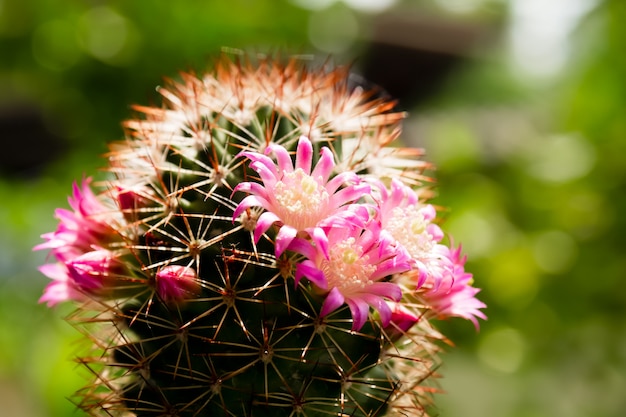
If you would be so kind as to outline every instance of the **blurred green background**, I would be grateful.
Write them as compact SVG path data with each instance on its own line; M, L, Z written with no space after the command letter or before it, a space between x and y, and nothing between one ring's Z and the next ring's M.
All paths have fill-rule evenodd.
M337 63L353 62L355 72L386 88L410 114L403 139L408 144L427 148L427 158L438 165L438 203L449 208L445 227L464 248L489 317L477 334L470 323L452 319L439 326L457 345L445 354L440 385L448 393L436 396L441 417L621 417L626 415L626 250L624 241L626 204L626 2L619 0L277 0L181 1L129 0L107 1L0 0L0 303L0 410L7 417L81 416L67 398L83 384L84 372L72 362L79 334L61 319L70 312L66 305L51 311L36 302L48 280L35 269L45 261L45 254L30 251L44 233L55 229L54 208L65 206L72 180L97 173L108 141L122 138L121 120L131 116L130 103L158 104L155 86L181 70L205 68L223 46L257 52L286 51L325 59L331 53Z

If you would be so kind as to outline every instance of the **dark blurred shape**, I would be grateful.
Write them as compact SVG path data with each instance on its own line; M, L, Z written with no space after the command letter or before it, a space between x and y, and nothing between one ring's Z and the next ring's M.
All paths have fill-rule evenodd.
M42 113L36 106L28 103L8 103L0 105L0 175L15 178L28 178L37 176L44 167L62 153L66 147L62 139L52 134L45 125Z
M438 16L404 15L394 13L381 15L374 20L369 46L366 51L360 65L363 77L380 86L399 101L399 106L405 110L415 107L438 91L442 84L453 71L467 60L478 45L490 39L494 29L486 23L446 20Z

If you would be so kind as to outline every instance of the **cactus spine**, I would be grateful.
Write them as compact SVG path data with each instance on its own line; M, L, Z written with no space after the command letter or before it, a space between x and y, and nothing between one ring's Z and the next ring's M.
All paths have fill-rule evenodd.
M310 69L299 60L231 59L222 56L211 71L201 76L187 74L159 89L165 103L163 108L136 106L139 118L125 122L127 140L112 145L107 157L110 177L95 195L88 179L74 186L70 210L58 209L59 228L35 249L50 249L57 261L40 268L52 280L41 299L51 305L71 300L79 307L68 319L93 340L93 351L79 359L94 375L94 381L79 393L79 406L92 415L137 416L361 416L426 415L432 389L428 381L438 365L436 340L443 338L429 323L435 317L460 316L474 321L483 315L459 250L446 246L432 206L427 203L429 186L418 150L389 146L399 135L404 114L394 111L394 103L351 83L346 67Z

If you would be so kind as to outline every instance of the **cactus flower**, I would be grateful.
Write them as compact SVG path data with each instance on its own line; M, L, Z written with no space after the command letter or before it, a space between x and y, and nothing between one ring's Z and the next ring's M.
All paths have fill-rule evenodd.
M410 267L409 259L404 251L398 251L391 241L380 235L380 225L371 219L363 228L357 225L347 226L329 227L325 238L330 249L328 255L321 249L322 245L308 245L300 240L290 248L304 255L308 258L297 265L295 276L297 283L302 277L306 277L318 286L328 292L320 312L322 317L327 315L345 303L349 306L353 321L352 330L359 330L367 320L370 306L380 314L383 326L387 326L391 318L391 312L385 300L399 301L403 293L397 284L385 280L392 275L408 271Z
M323 147L318 162L312 171L313 148L309 139L303 135L298 142L294 166L287 150L280 145L270 144L266 150L276 156L276 163L265 155L253 152L245 152L241 154L251 160L250 167L256 171L263 182L263 186L255 182L245 182L236 186L235 191L244 191L251 194L240 202L233 215L235 219L246 209L255 206L260 206L266 210L258 219L254 234L255 242L274 224L278 223L280 228L276 236L276 256L280 256L298 234L305 232L311 236L315 236L325 251L328 246L324 240L325 235L322 229L324 225L336 220L336 216L352 202L369 193L370 187L365 184L359 184L359 179L355 172L345 172L330 179L334 166L333 154L327 147Z
M471 321L477 329L479 326L477 318L487 319L485 315L481 310L487 306L475 297L480 290L472 286L473 280L473 275L465 271L464 266L466 261L466 257L461 257L461 246L450 251L450 257L453 267L445 277L443 282L435 286L428 286L427 284L422 296L432 308L435 313L441 318L454 317L461 317Z
M94 246L102 246L102 242L115 238L115 231L108 222L115 221L110 216L111 210L104 205L94 194L90 187L91 178L83 179L81 186L74 182L73 189L73 195L67 199L73 211L60 208L55 213L60 222L56 231L42 235L47 241L34 247L34 250L51 249L54 256L62 262L70 260L84 253L91 251Z
M378 214L383 228L400 247L407 252L418 275L418 281L415 285L420 286L429 278L436 284L440 282L445 271L452 266L447 255L450 249L439 243L443 237L443 233L439 226L434 223L436 212L432 205L421 202L416 192L411 188L394 179L389 190L383 185L378 183L377 189L380 194L378 198Z

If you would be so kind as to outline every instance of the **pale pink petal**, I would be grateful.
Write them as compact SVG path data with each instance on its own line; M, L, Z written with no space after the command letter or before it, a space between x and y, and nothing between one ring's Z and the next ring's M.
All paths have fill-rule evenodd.
M356 186L360 181L358 175L353 172L343 172L334 177L327 183L326 188L329 193L333 193L341 187L347 183L354 183ZM371 187L368 185L364 184L364 185L368 191Z
M72 300L79 300L79 293L73 289L69 287L67 282L63 281L53 281L47 285L42 296L38 300L39 303L47 303L47 307L52 307L56 305L61 302Z
M64 281L68 279L68 273L67 269L65 265L61 263L55 263L53 264L46 264L39 267L38 270L43 274L49 278L60 281Z
M274 169L269 169L266 164L259 161L256 161L249 164L250 168L254 170L259 176L264 183L265 188L272 187L276 184L277 180L277 174Z
M277 161L278 165L278 171L289 172L293 172L293 165L291 157L285 148L279 145L272 143L267 147L266 152L267 153L271 152L275 157Z

